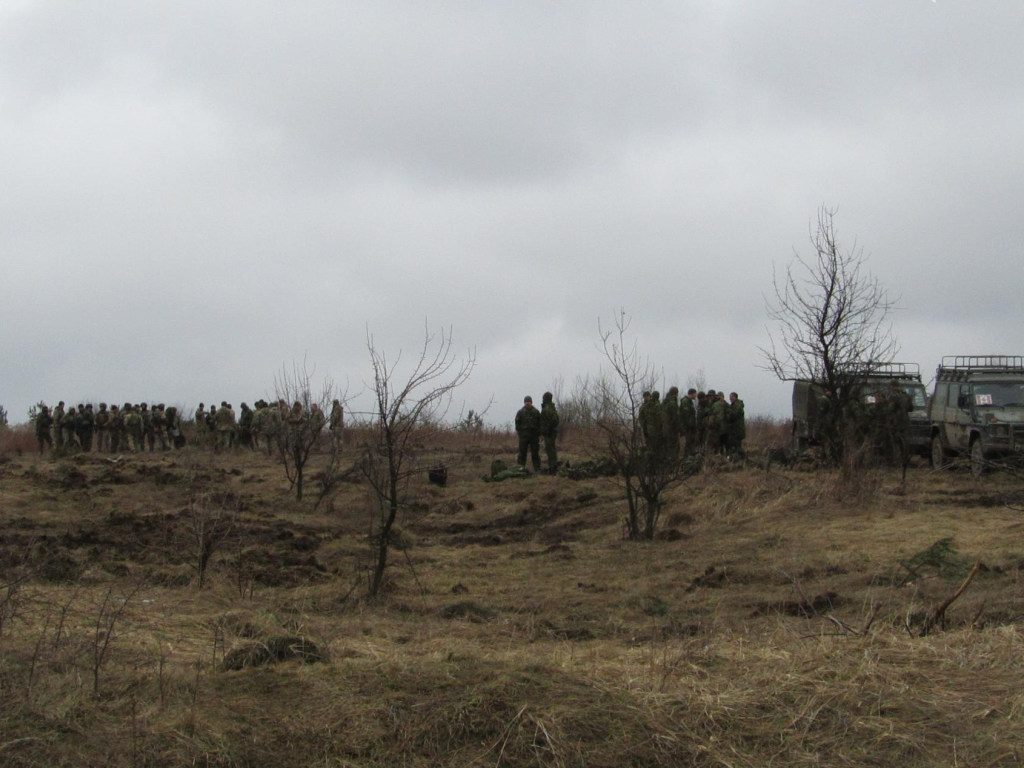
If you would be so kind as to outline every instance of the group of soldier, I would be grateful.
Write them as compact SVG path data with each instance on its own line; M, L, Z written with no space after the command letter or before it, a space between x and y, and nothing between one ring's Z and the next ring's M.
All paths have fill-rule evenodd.
M525 396L523 406L516 414L514 424L518 439L518 466L525 468L529 451L534 472L541 472L541 462L539 449L540 440L543 436L547 463L547 471L552 474L558 470L558 463L556 442L560 418L554 405L552 392L544 392L540 411L535 407L530 395Z
M67 408L63 400L51 410L45 403L38 406L33 419L40 455L48 448L68 451L125 452L163 451L183 447L186 443L178 407L127 402L122 406L100 403L96 410L90 402ZM339 400L334 399L330 416L326 416L314 402L307 410L298 400L290 407L282 400L272 403L259 399L254 410L243 402L238 416L229 402L222 401L220 406L200 404L194 414L192 436L193 444L219 451L236 447L265 448L269 454L279 439L285 438L293 443L301 439L317 440L326 425L329 429L332 440L340 444L343 426L343 408Z
M157 404L150 407L146 402L135 404L127 402L122 406L100 403L97 410L90 403L67 407L63 400L51 410L46 404L40 404L33 419L40 453L47 447L60 449L105 452L138 452L157 449L166 450L181 442L180 415L176 407Z
M650 456L673 463L684 457L719 454L730 456L741 455L745 431L744 404L736 392L730 393L727 400L724 392L709 389L705 392L691 388L680 399L678 387L672 386L662 400L658 391L645 391L642 395L643 401L638 410L638 424Z
M725 393L710 389L704 393L692 388L680 399L678 387L673 386L667 392L663 401L658 391L645 391L642 395L643 400L637 412L637 423L643 438L646 453L653 461L673 466L682 458L713 454L742 455L742 445L745 438L745 415L743 402L734 391L726 398ZM558 468L556 440L558 432L559 418L551 392L545 392L539 411L533 404L531 395L525 397L523 406L515 415L515 429L519 440L517 460L519 467L525 468L529 452L534 471L541 470L539 443L543 437L548 471L554 473Z

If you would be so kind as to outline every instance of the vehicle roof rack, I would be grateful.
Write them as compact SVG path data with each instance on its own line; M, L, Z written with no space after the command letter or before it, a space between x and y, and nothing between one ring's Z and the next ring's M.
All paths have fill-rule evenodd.
M920 366L916 363L892 362L882 363L860 362L852 362L847 372L855 376L912 379L920 381Z
M937 372L944 371L1010 373L1024 373L1024 356L990 355L976 355L972 356L944 356Z

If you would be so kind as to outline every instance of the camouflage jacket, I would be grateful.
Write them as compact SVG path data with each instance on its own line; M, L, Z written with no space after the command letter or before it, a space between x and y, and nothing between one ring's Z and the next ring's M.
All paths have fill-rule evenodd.
M541 412L531 404L523 406L517 413L515 417L515 427L517 434L525 438L536 438L540 436L541 432Z
M35 422L35 430L37 435L49 434L50 428L54 422L54 420L48 411L44 411L40 410L34 418Z
M676 395L667 395L662 405L662 410L664 425L664 429L667 436L672 437L679 434L680 430L680 406Z
M544 402L541 407L540 414L540 435L547 437L556 437L559 423L559 417L553 402Z
M679 420L681 430L685 433L689 433L696 429L696 409L692 399L688 397L684 397L681 401L679 407Z
M744 404L742 400L738 399L734 402L730 403L726 406L725 418L727 427L727 431L733 438L741 440L745 438L745 425Z

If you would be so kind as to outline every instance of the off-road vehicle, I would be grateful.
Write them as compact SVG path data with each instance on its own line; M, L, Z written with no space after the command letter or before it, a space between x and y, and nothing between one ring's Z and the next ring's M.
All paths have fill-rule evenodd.
M854 364L843 377L849 387L854 389L866 408L870 408L884 400L889 389L894 383L909 396L912 410L909 415L910 429L907 441L908 453L929 456L931 428L928 413L927 395L921 377L918 364L893 362L882 364ZM814 445L823 445L825 439L821 415L818 408L819 399L825 395L824 385L810 380L795 380L792 399L793 415L793 450L799 453Z
M1024 460L1024 356L986 355L982 356L946 356L937 370L929 417L931 426L931 460L934 467L946 466L954 456L969 457L972 474L980 475L988 463L993 461Z

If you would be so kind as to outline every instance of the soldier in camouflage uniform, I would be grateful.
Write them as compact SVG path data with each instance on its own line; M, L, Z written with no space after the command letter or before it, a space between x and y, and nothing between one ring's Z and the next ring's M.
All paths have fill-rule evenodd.
M708 393L709 405L709 412L707 425L708 433L708 450L709 454L722 453L726 446L726 403L722 394L709 389Z
M64 433L65 405L64 401L59 401L53 412L53 429L57 448L61 448L64 443Z
M309 426L314 440L314 444L318 444L322 431L327 424L327 417L316 402L310 405Z
M540 434L544 441L544 446L547 462L547 472L554 475L558 468L558 463L556 443L560 419L553 402L553 393L545 392L542 397L542 405L540 411Z
M194 428L193 439L196 444L201 446L205 441L207 432L206 423L206 415L205 404L200 402L194 414Z
M214 447L218 452L233 446L233 435L236 423L236 419L235 414L226 401L222 401L220 409L215 411L211 408L211 414L213 414L213 423L216 441Z
M76 423L77 425L77 409L74 407L69 407L66 413L62 419L62 429L64 436L64 442L71 450L80 447L77 436Z
M80 403L76 418L76 431L80 445L85 452L91 451L92 447L94 426L94 413L91 403L83 407Z
M647 457L653 467L659 467L664 463L666 456L664 413L659 391L652 391L646 412L641 427L644 433L646 440Z
M667 392L662 406L666 460L674 466L678 461L680 453L680 439L681 431L680 408L677 387L671 386Z
M649 426L649 413L651 406L651 391L643 391L641 403L637 411L637 424L646 444L649 438L648 432Z
M125 430L127 434L129 450L134 453L142 452L144 449L144 434L142 417L138 407L130 404L126 404L124 410L123 421Z
M139 411L143 426L143 451L148 447L149 452L153 452L155 448L155 430L152 420L152 414L149 409L148 404L144 402L139 405Z
M39 455L43 455L44 445L53 450L53 441L50 431L53 424L53 419L50 413L48 406L41 404L35 416L35 430L38 443L38 449Z
M184 446L184 438L181 433L180 416L178 409L174 406L169 406L164 411L164 415L168 439L169 444L176 448Z
M294 451L296 447L302 445L303 437L305 431L308 427L308 419L301 402L296 400L288 412L284 422L285 436L289 450Z
M272 453L274 444L277 439L281 424L280 411L277 404L269 404L262 399L256 402L257 407L253 419L253 436L255 448L259 448L262 439L268 456Z
M97 452L108 452L110 443L110 413L105 402L101 402L94 418L94 427Z
M160 403L153 406L151 413L151 422L156 444L161 451L168 451L167 432L167 424L164 404Z
M742 454L742 444L745 437L745 421L744 404L735 391L729 394L729 402L726 408L726 413L725 417L728 442L727 449L728 454Z
M339 399L334 399L329 419L329 428L331 435L332 444L336 447L341 447L343 440L344 416L344 411Z
M515 415L515 428L518 438L518 464L521 468L526 466L527 451L530 452L534 471L539 472L541 468L541 462L539 450L539 440L541 428L541 413L533 406L532 397L528 395L524 398L524 405Z
M253 437L252 433L253 419L254 414L251 408L243 401L240 407L240 413L237 428L237 444L247 448L253 449Z
M702 453L706 453L708 446L708 422L710 414L710 401L708 393L702 391L697 393L696 408L697 442L698 449Z
M680 401L679 412L680 429L685 441L685 455L689 457L697 453L698 448L697 433L697 413L695 403L697 396L697 392L694 388L690 388L686 396Z
M110 452L115 453L123 449L127 446L127 439L124 424L124 415L117 404L112 404L109 426L110 436Z

